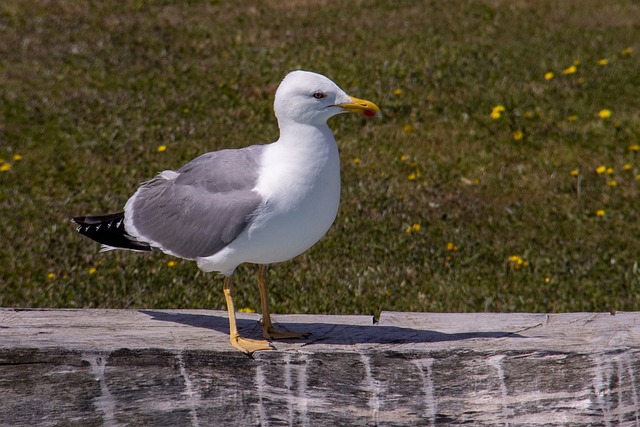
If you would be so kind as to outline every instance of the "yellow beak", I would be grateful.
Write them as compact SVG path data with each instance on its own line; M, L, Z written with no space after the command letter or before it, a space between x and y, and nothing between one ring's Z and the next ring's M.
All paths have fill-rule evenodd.
M381 116L381 111L379 107L375 104L373 102L349 96L351 102L339 104L337 105L340 107L346 112L353 113L361 113L369 117Z

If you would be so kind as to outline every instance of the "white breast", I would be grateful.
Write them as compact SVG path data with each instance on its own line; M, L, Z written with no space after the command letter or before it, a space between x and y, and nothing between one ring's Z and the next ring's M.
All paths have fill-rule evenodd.
M339 207L340 191L340 170L338 149L329 128L309 127L298 129L294 138L284 138L266 147L262 157L260 176L254 190L260 194L264 201L249 227L226 248L210 257L197 260L199 267L206 271L219 271L228 275L242 262L267 264L289 260L307 250L323 237L334 221Z

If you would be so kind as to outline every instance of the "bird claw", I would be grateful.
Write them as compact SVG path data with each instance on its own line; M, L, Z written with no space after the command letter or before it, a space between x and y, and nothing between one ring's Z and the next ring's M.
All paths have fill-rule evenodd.
M305 332L291 332L283 330L277 329L272 326L266 326L262 326L263 337L268 340L294 339L301 339L306 338L311 335L311 333Z
M251 356L252 353L258 351L275 350L275 348L269 341L263 340L258 340L243 338L239 336L235 336L230 338L231 345L235 348L248 355Z

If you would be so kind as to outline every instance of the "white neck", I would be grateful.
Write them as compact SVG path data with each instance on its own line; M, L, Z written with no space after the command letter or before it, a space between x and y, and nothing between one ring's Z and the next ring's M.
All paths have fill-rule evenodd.
M256 188L263 194L269 193L271 188L278 188L294 192L303 192L310 191L312 187L327 185L331 188L339 187L340 174L339 163L339 152L334 138L329 127L325 124L317 126L288 122L281 130L280 138L274 143L269 145L264 154L263 164L269 164L269 170L265 170ZM285 183L284 186L271 186L273 182Z
M319 125L302 124L290 121L282 123L279 122L280 132L280 139L276 142L284 144L288 143L297 144L304 143L309 141L331 143L335 144L335 140L331 131L327 124L323 123Z

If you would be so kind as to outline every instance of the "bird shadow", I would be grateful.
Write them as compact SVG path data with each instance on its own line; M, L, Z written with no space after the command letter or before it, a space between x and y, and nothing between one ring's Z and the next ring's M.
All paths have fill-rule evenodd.
M372 325L362 325L331 323L298 323L294 322L278 323L277 327L295 332L308 332L312 334L307 338L296 340L286 340L290 342L303 342L307 346L318 344L347 345L362 344L404 344L455 341L475 339L520 338L527 338L514 332L502 331L493 331L446 333L430 330L426 330L403 327L374 324L372 319ZM151 316L154 320L178 323L190 326L214 330L225 334L229 334L229 327L228 318L224 316L156 311L150 310L140 310L140 312ZM237 326L240 334L247 338L261 338L260 322L253 319L245 319L237 318Z

